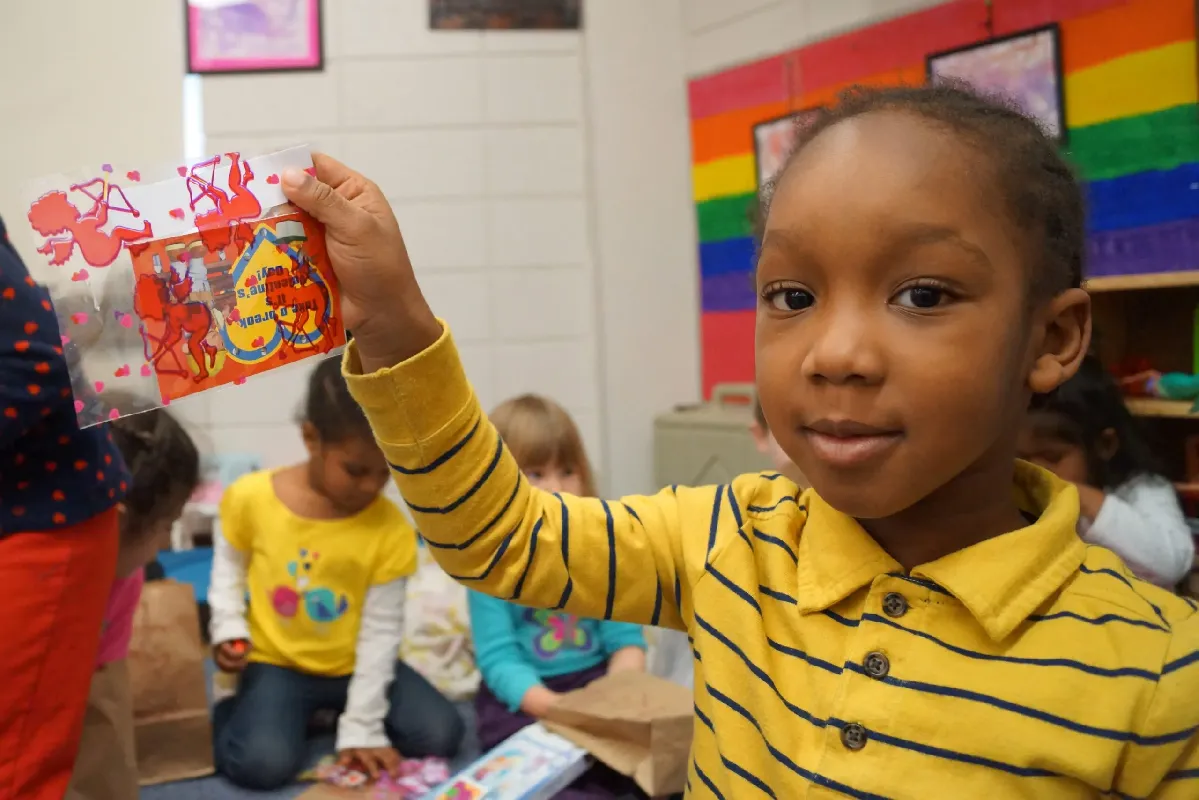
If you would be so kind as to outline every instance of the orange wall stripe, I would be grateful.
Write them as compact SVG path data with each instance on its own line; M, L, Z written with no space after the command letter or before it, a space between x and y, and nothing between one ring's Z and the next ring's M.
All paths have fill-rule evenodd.
M1138 2L1123 4L1097 13L1063 21L1061 25L1063 69L1068 74L1094 66L1119 57L1195 38L1195 13L1193 0L1142 0Z
M775 102L735 111L728 111L714 116L693 120L691 125L692 163L699 164L731 155L737 155L754 151L753 126L760 122L783 116L789 112L788 102Z

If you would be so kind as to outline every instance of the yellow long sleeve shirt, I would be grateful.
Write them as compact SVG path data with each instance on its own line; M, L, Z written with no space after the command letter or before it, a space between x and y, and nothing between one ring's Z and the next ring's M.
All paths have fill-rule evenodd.
M1079 499L1074 489L1026 463L1017 465L1015 493L1035 523L905 572L855 521L776 474L745 475L724 486L667 489L656 495L609 501L548 494L530 487L478 405L447 330L435 345L397 367L363 377L352 344L345 359L351 390L365 409L420 529L444 569L468 586L502 598L586 616L685 629L691 638L695 662L695 733L687 795L697 798L1087 798L1104 796L1166 800L1199 797L1199 620L1195 604L1138 580L1106 549L1085 546L1075 533Z

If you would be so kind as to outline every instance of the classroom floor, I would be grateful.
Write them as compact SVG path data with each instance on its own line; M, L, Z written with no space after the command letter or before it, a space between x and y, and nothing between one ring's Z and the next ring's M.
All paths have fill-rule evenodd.
M297 797L313 785L300 783L272 792L259 792L240 789L218 775L199 779L164 784L141 788L140 800L290 800ZM457 705L466 723L467 734L460 753L450 767L455 770L467 765L479 755L478 743L475 737L475 721L473 703L465 702ZM314 763L326 754L333 751L333 736L323 736L314 739L310 744L310 763ZM212 666L209 662L207 668L211 679Z

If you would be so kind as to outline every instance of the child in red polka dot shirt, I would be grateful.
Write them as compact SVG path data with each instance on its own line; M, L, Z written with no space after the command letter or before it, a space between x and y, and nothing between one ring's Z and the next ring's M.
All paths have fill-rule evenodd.
M122 500L128 479L124 464L104 427L79 430L70 379L56 319L47 291L33 281L0 224L0 581L7 597L0 610L0 743L0 797L57 800L65 794L78 742L109 589L115 572L118 540L117 507Z

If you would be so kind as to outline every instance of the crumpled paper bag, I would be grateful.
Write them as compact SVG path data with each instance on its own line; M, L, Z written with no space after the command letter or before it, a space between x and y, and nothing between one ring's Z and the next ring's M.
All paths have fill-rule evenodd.
M673 682L643 672L620 672L603 677L583 688L566 694L554 706L545 723L547 728L573 742L616 771L629 776L652 798L684 791L693 735L693 698L689 690Z

